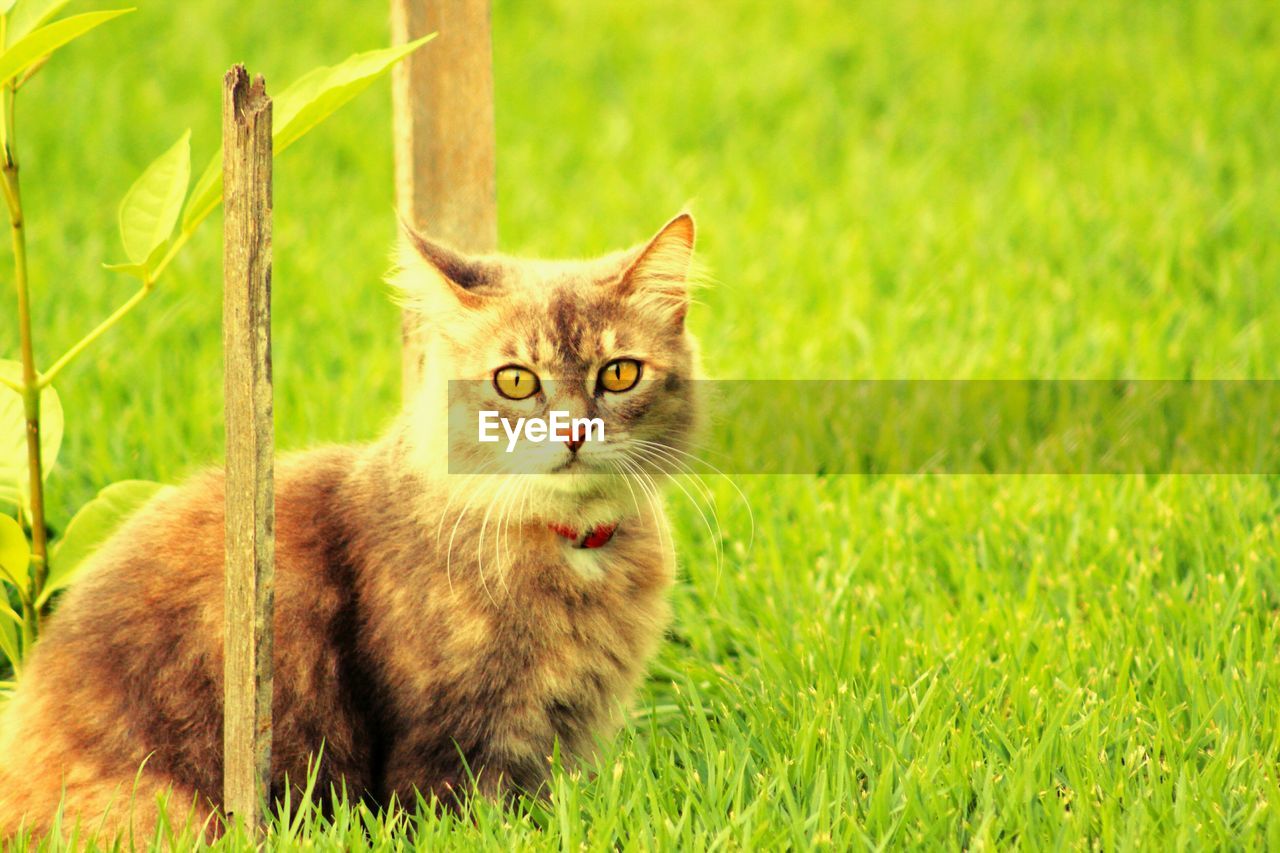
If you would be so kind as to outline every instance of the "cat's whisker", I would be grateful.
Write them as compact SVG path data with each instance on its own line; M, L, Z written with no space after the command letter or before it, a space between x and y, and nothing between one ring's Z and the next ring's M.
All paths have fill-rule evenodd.
M504 538L508 513L512 500L519 495L520 480L512 480L513 487L510 495L504 495L498 514L493 545L493 559L501 566L505 566L510 551L500 554L499 548L504 546ZM500 579L504 579L507 572L503 571L500 574Z
M474 492L474 488L468 490L478 479L491 473L494 468L494 463L490 460L486 460L479 470L475 472L454 476L461 476L465 478L458 488L449 490L449 496L439 516L435 538L437 546L439 545L444 523L455 498L464 493L467 495L467 500L463 500L464 511L470 497Z
M452 575L451 571L452 561L451 561L453 546L459 527L462 521L471 510L470 498L480 489L478 484L470 489L467 493L452 529L446 551L446 575L451 594L453 593ZM472 475L473 479L488 475Z
M505 495L502 502L495 531L493 555L500 569L498 576L505 596L509 597L510 593L509 576L512 564L509 537L509 526L512 507L526 487L524 481L517 478L512 481L512 488L509 494ZM499 555L499 547L503 548L503 553Z
M499 519L500 531L500 539L503 549L502 561L504 565L510 568L512 563L510 540L510 527L513 515L518 533L523 523L523 508L530 489L530 481L521 478L511 497L506 503ZM509 572L503 572L500 578L503 582L504 590L509 596L509 585L507 579ZM518 499L521 507L514 513L510 511L515 507ZM495 541L495 557L498 542Z
M643 439L633 439L639 443L650 446L659 446L665 448L668 452L676 453L694 460L710 469L713 474L719 476L734 489L748 513L749 519L749 537L746 549L749 553L753 548L756 529L752 505L745 493L732 477L703 458L695 455L676 447Z
M497 516L493 529L493 538L491 551L493 562L497 564L499 581L505 577L505 564L499 551L502 541L502 533L504 520L510 500L517 490L518 480L508 478L492 500L489 512L497 507ZM482 525L482 535L478 537L477 546L478 552L484 545L483 529ZM482 566L484 561L477 561Z
M714 527L702 508L701 502L681 483L679 478L664 471L670 481L674 483L688 499L698 514L712 539L713 551L715 555L717 584L723 568L723 556L722 545L723 533L713 500L707 499L707 505L714 520ZM693 474L678 460L658 450L638 445L634 450L641 457L652 463L658 463L660 468L664 461L676 469L676 474Z
M715 512L714 494L694 469L670 453L667 447L658 443L641 440L636 440L641 453L655 454L662 459L675 470L669 471L663 470L664 476L673 477L678 475L688 477L696 489L700 497L707 502L713 513ZM656 461L650 457L651 462Z
M659 534L659 541L661 546L670 551L674 551L674 543L666 524L662 523L663 515L661 507L661 498L656 485L650 476L645 472L632 460L620 458L619 462L636 477L637 483L645 494Z
M455 497L459 491L469 485L474 475L466 474L462 482L457 488L449 489L449 495L445 505L439 514L435 534L435 544L439 546L444 524L449 509L452 504Z
M476 557L478 575L483 589L491 604L497 607L497 602L493 597L486 580L484 568L484 554L485 534L488 527L489 520L494 508L503 498L514 483L511 479L505 479L499 487L498 491L490 501L482 519L481 527L477 536ZM495 556L496 554L496 533L495 535Z
M691 460L693 464L703 466L713 474L729 478L726 473L707 460L710 456L724 456L725 454L711 445L694 440L688 437L682 437L679 446L649 439L633 437L629 441L663 448Z
M644 439L636 439L637 443L643 446L659 452L676 464L682 472L693 478L702 491L710 498L714 494L693 465L680 459L679 456L683 456L698 463L702 462L701 458L668 444Z
M631 476L624 472L616 459L605 460L628 488L638 518L642 515L637 496L631 482Z
M630 486L630 482L634 481L644 495L646 503L652 513L653 509L653 499L640 481L640 473L630 461L624 457L611 460L624 475ZM645 516L639 504L636 493L633 486L632 495L638 517L643 521ZM662 532L659 528L659 536L661 540Z
M718 516L714 493L697 472L690 466L679 459L671 452L674 448L655 442L638 439L636 444L640 445L639 452L650 455L651 461L654 454L665 460L674 468L675 472L663 472L672 477L679 475L688 477L701 498L706 502L708 508L715 520L717 529L723 534L723 529Z
M449 509L456 495L470 486L476 475L468 474L463 484L456 490L450 490L450 495L445 507L440 514L436 536L436 546L439 547L442 530ZM446 578L451 596L455 594L452 578L451 567L451 557L453 534L451 534L448 548L446 552ZM455 535L457 527L467 510L467 503L464 501L454 525L453 531Z
M464 478L462 482L457 488L449 490L449 495L445 505L440 512L435 537L437 546L439 545L445 521L449 510L458 494L469 487L479 475L478 473L469 473L460 476Z
M663 453L666 457L674 459L673 454L679 453L709 467L730 484L747 510L749 518L749 536L746 549L749 553L754 544L755 528L754 513L751 505L744 492L733 479L706 461L683 450L663 443L639 439L639 443ZM687 466L681 466L702 485L708 497L708 502L714 515L716 511L713 494L703 480ZM720 562L723 558L723 544L721 544L717 557L718 563L713 592L717 592L723 573L723 566ZM716 520L717 526L721 525L717 516Z
M662 530L662 535L665 540L667 549L674 557L675 549L674 537L665 516L665 503L661 489L654 479L637 465L636 468L641 477L641 485L645 486L650 496L650 501L655 521Z
M526 512L529 496L534 490L533 480L526 480L521 499L520 506L518 513L518 522L521 526L526 523L528 519Z

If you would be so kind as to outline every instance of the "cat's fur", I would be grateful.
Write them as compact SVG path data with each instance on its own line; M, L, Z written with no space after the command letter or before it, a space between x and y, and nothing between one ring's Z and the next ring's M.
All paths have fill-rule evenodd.
M317 792L342 782L353 795L412 803L414 789L448 799L476 773L480 790L497 796L540 788L557 739L564 754L581 756L614 728L670 617L664 596L675 571L665 519L649 485L611 475L629 455L634 473L645 439L681 448L691 428L696 351L684 326L693 223L683 214L638 249L584 262L521 261L501 256L467 257L408 232L395 282L429 330L426 377L421 392L382 439L367 447L332 447L289 457L277 463L273 794L305 778L309 757L324 748ZM210 472L143 510L106 546L57 609L0 724L0 839L23 825L44 832L62 801L65 821L148 832L156 816L156 794L171 789L170 818L216 814L222 790L223 479ZM444 427L448 378L477 379L460 387L478 403L513 412L560 407L606 418L606 446L582 448L582 465L567 474L487 476L447 474L447 454L475 454L475 445ZM593 377L605 362L621 355L643 360L647 383L625 401L591 393ZM514 361L551 380L541 401L493 400L492 371ZM579 550L547 526L565 520L583 527L603 521L620 522L614 538L603 549ZM569 457L563 443L544 447L548 467ZM477 471L501 471L504 457L475 460Z

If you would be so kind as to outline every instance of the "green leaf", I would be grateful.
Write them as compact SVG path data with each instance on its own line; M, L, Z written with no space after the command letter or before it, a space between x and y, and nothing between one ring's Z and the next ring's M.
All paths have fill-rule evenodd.
M118 215L121 238L127 255L134 264L145 264L156 249L167 241L178 219L190 180L190 130L188 129L171 148L151 163L129 189L121 202Z
M14 9L8 23L6 45L14 44L52 17L68 4L71 0L22 0Z
M126 9L81 14L60 20L34 30L15 42L0 55L0 84L6 83L37 61L103 23L134 10Z
M27 469L26 424L21 395L0 384L0 492L7 486L16 486L23 497L29 493L29 476ZM50 385L41 392L41 449L42 473L47 477L57 458L63 436L64 424L63 410L57 393ZM23 370L19 362L0 359L0 376L15 382L21 382Z
M150 274L150 269L149 264L145 263L103 263L102 267L109 271L116 272L133 277L145 282L148 278Z
M109 485L79 510L69 523L64 534L54 547L50 555L50 568L45 587L38 600L38 606L43 606L53 592L70 584L89 558L130 516L153 498L172 487L151 481L127 480Z
M431 34L403 45L355 54L337 65L316 68L304 75L273 98L273 154L278 155L330 115L359 94L401 60L435 37ZM184 228L189 229L211 212L222 199L221 148L198 179L183 219Z
M220 146L197 180L191 194L183 220L183 229L189 229L215 209L222 199L222 148Z
M435 37L434 33L405 44L354 55L336 66L316 68L289 86L273 99L273 147L276 154L282 153L295 141L361 92L398 62Z
M9 582L25 595L30 585L29 565L30 561L30 547L25 533L20 525L12 518L6 515L0 515L0 577Z
M151 279L152 272L169 249L172 239L166 239L156 246L146 260L140 263L123 262L119 263L101 263L104 269L133 277L145 283Z
M18 638L20 634L21 622L6 605L0 604L0 654L11 663L16 673L19 669L19 665L21 657ZM0 703L7 699L4 683L0 681ZM6 690L12 690L11 686Z

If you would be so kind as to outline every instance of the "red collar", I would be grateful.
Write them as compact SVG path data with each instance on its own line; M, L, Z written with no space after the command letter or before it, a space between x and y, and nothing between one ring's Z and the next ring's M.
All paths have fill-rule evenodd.
M603 547L612 539L618 527L618 523L600 524L588 529L581 537L577 529L566 524L550 523L548 528L563 538L574 541L574 547L582 549L593 549Z

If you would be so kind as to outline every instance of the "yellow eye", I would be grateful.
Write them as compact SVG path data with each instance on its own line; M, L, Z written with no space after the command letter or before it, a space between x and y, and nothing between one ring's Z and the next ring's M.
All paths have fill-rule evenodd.
M613 392L621 392L629 390L636 385L641 375L642 367L640 362L632 359L617 359L607 364L600 372L598 380L600 385L606 390Z
M537 376L531 371L525 368L516 366L507 366L497 370L494 375L494 384L499 393L506 398L517 400L528 398L539 391L540 384Z

